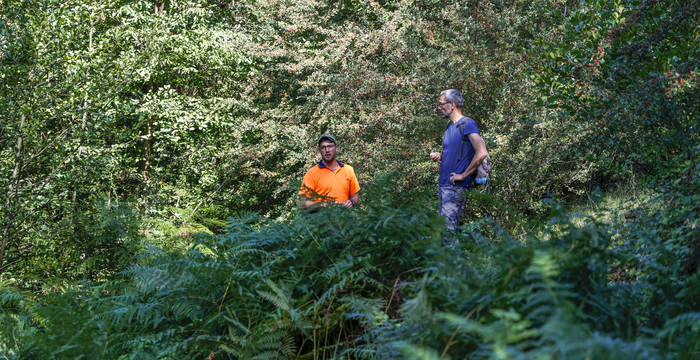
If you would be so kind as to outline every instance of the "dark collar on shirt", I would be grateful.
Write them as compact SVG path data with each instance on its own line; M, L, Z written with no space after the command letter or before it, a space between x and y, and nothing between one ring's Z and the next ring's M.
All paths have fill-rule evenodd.
M322 168L327 168L327 167L323 161L324 160L320 160L318 164L319 167ZM342 167L344 166L344 164L337 160L336 160L339 166Z
M460 123L462 123L466 122L469 118L465 116L461 117L458 121L454 123L456 125L454 126L459 126Z
M446 125L445 130L447 130L451 124L454 124L454 126L460 126L458 125L462 122L466 122L469 118L465 116L464 116L457 121L453 123L452 122L451 120L448 120Z

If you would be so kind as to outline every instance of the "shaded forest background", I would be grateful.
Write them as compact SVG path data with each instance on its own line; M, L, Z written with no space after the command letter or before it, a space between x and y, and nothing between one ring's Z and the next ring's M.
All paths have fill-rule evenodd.
M700 350L700 290L698 229L700 153L698 106L700 7L697 1L616 0L326 1L66 1L0 0L0 289L2 301L0 352L6 358L329 358L455 358L581 357L694 358ZM440 248L441 219L435 217L437 166L427 155L439 149L445 122L434 109L440 90L457 87L465 96L464 113L477 121L495 165L488 190L470 194L459 252ZM353 165L363 187L361 208L349 213L332 208L318 216L298 212L296 195L303 173L318 160L316 138L325 131L337 135L341 159ZM569 210L586 203L583 219Z

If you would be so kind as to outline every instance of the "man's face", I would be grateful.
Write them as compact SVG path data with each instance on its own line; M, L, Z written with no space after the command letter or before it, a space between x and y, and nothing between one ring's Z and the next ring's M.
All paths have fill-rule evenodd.
M437 107L442 116L446 118L449 117L450 113L452 112L454 104L446 102L445 95L441 95L438 102Z
M324 140L320 142L319 148L322 158L324 162L329 163L334 160L336 156L337 148L336 144L329 140Z

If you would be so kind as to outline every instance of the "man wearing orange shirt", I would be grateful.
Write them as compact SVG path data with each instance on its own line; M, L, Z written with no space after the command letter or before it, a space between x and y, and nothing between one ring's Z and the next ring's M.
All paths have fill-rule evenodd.
M351 208L357 204L359 200L359 193L360 187L354 172L353 168L349 165L341 163L336 159L337 145L335 138L328 134L324 134L319 139L318 144L320 153L322 157L318 164L308 170L304 177L299 194L303 195L302 200L302 206L305 208L314 208L332 203L339 204L347 208Z

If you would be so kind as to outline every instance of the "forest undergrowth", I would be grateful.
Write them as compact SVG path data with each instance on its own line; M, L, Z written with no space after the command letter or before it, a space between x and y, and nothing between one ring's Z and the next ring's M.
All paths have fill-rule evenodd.
M113 280L102 284L76 283L57 292L40 295L11 289L7 281L3 282L0 354L7 359L56 358L150 359L155 358L319 359L372 358L388 359L491 358L692 359L700 350L700 273L698 269L697 218L700 189L697 181L658 191L646 197L629 199L613 210L600 201L590 211L615 211L609 222L594 214L568 213L563 206L551 200L547 222L530 232L516 233L491 216L469 222L458 236L459 245L442 246L444 221L426 204L433 201L431 194L417 193L407 197L395 192L394 175L374 182L359 209L328 208L312 214L300 212L288 222L275 222L252 214L232 220L220 235L200 234L187 252L166 252L155 247L140 254L139 260Z

